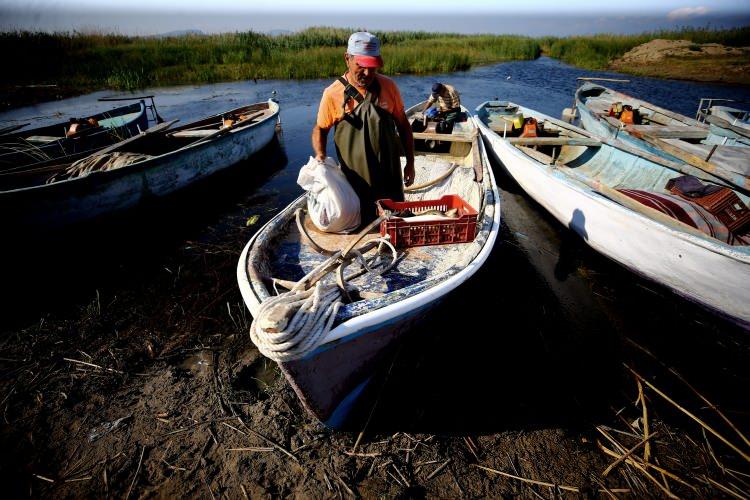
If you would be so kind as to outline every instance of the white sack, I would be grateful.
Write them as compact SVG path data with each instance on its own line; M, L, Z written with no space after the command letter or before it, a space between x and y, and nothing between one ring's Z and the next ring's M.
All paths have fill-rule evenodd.
M308 163L301 168L297 182L301 187L307 191L307 206L309 215L317 228L324 232L337 233L343 233L352 231L360 225L360 202L357 195L347 180L340 167L333 158L327 157L324 162L311 157Z

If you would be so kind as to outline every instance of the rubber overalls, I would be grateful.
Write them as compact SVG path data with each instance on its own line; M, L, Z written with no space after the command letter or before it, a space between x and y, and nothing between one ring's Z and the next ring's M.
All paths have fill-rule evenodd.
M343 172L360 199L361 217L363 224L372 221L376 215L375 200L388 198L398 201L404 200L402 173L394 119L389 112L377 106L379 86L376 78L370 86L364 97L343 77L339 77L339 81L345 86L344 111L344 118L336 124L334 139L337 153ZM346 113L346 105L350 97L359 103L350 113Z

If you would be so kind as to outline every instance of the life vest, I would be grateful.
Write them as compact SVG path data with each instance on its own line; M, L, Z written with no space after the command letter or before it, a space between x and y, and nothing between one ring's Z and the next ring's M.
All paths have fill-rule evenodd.
M525 119L522 132L520 137L537 137L537 119L530 117Z
M624 105L621 113L620 114L619 118L621 122L627 124L631 124L631 125L635 123L634 118L634 111L630 105Z

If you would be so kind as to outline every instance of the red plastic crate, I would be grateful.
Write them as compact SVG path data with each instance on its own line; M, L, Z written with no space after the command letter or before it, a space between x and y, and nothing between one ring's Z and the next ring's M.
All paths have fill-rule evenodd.
M471 242L475 239L478 212L459 196L455 195L446 195L437 200L409 201L399 202L388 199L377 200L378 215L383 215L385 210L394 211L409 209L418 212L433 210L446 211L452 209L458 209L458 218L427 220L410 222L408 218L393 217L380 223L380 235L388 234L393 245L402 248L407 247L446 244Z

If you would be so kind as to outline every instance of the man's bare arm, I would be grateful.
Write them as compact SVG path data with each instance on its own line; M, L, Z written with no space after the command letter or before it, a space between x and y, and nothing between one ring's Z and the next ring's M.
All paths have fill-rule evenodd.
M406 164L404 168L404 185L409 186L413 183L415 175L414 164L414 142L412 130L404 111L402 110L401 112L394 116L398 132L405 152L406 160Z
M326 150L327 138L329 129L325 129L321 128L317 125L315 125L312 131L311 141L313 150L315 154L315 158L319 160L324 161L326 157Z

